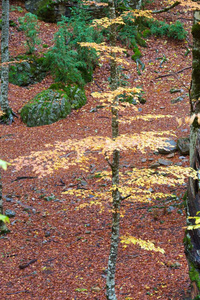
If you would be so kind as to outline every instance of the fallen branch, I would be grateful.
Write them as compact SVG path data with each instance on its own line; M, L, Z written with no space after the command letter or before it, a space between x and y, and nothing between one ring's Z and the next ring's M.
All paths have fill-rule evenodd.
M186 67L176 72L172 72L167 74L161 75L155 78L156 79L157 79L170 76L175 76L175 75L180 73L188 69L191 69L193 67L191 66L187 67Z
M175 7L181 3L182 2L177 1L171 5L160 10L158 10L152 11L152 14L155 14L165 12Z
M11 181L12 182L26 179L33 179L38 177L36 176L20 176L22 177L17 177L17 178Z
M31 264L32 264L37 261L37 259L33 259L28 262L28 263L20 265L19 266L20 269L24 269L30 265Z

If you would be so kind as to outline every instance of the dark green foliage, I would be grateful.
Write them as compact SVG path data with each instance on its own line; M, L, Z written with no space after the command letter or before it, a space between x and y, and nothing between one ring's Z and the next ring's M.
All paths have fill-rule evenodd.
M54 76L56 81L71 84L75 83L83 87L85 83L91 81L94 68L96 65L98 60L96 53L94 49L89 50L89 48L81 47L79 43L84 42L94 42L99 43L102 39L101 34L96 32L93 27L91 27L85 22L88 18L85 12L82 9L81 11L73 10L72 12L72 16L66 25L67 20L64 16L62 21L58 23L59 29L54 38L55 42L54 46L49 50L45 56L46 65L50 68L51 72Z
M24 17L20 17L19 20L20 25L20 29L23 30L26 36L26 45L28 50L27 51L28 54L32 54L36 49L35 47L40 44L40 40L38 37L39 31L39 27L37 19L37 16L31 13L27 13Z
M48 89L38 94L29 102L23 107L20 114L23 121L25 123L30 127L45 125L53 123L61 119L66 117L71 111L71 105L68 96L62 91L55 91Z
M25 55L23 56L19 56L13 59L19 61L24 60L24 62L18 63L14 64L16 65L11 65L9 69L9 82L16 85L23 86L27 86L42 81L46 75L47 71L46 67L44 67L44 59L43 57L39 58L34 56L29 56Z
M122 25L118 26L118 37L122 42L128 46L128 47L133 48L137 47L137 45L144 46L144 47L146 46L146 42L145 41L142 37L141 33L139 32L137 27L134 22L136 20L131 17L131 16L128 15L123 18L125 25Z
M159 36L166 36L175 39L182 40L186 38L187 32L183 27L183 25L181 22L177 21L173 24L168 24L165 22L151 19L143 18L136 18L138 19L137 22L140 29L140 30L144 30L145 35L146 34L145 30L147 29L145 28L149 28L151 34Z
M200 39L200 24L198 23L197 23L193 25L192 28L192 34L194 38L199 39Z

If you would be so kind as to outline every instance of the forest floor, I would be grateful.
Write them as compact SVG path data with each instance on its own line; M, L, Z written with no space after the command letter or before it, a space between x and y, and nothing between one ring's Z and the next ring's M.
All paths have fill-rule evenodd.
M81 210L75 209L81 200L71 196L67 196L61 193L72 186L97 189L101 190L105 188L96 182L93 174L107 168L106 162L99 158L92 167L88 177L77 166L67 170L59 169L49 176L38 178L31 166L16 172L12 164L7 171L2 171L3 181L4 209L12 209L16 214L9 225L10 233L0 238L0 283L1 299L50 299L54 300L65 299L96 299L105 300L106 271L109 252L111 225L111 211L107 205L102 213L97 207L87 207ZM126 200L122 207L125 211L125 215L121 220L121 235L129 234L138 238L151 241L165 250L165 254L143 250L138 245L129 245L124 249L120 243L119 248L116 277L116 290L119 300L128 299L140 300L171 299L175 300L186 299L190 286L187 263L184 252L183 240L186 223L186 217L183 205L183 196L186 191L186 185L175 187L160 186L159 191L176 194L177 198L171 202L157 200L151 203L133 202ZM186 123L179 127L176 118L188 117L190 108L188 94L191 78L191 52L185 57L186 50L192 47L191 27L192 23L192 14L180 7L158 15L160 20L165 20L169 23L180 19L188 33L187 40L177 41L168 38L148 37L147 47L141 49L143 55L142 60L146 67L141 76L137 74L135 62L127 58L130 64L126 69L126 73L129 77L130 86L141 86L145 92L146 103L138 106L138 114L166 115L166 117L149 121L138 120L130 124L120 125L120 133L132 133L151 130L160 131L170 130L175 139L189 136L189 127ZM94 81L86 85L87 104L78 111L73 111L67 118L47 126L29 128L18 118L9 126L0 124L0 158L7 161L29 154L33 151L45 150L45 144L53 144L57 141L64 141L96 135L111 136L111 119L109 113L99 109L93 109L99 104L90 93L107 89L110 66L106 62L95 70ZM14 112L18 113L24 104L39 92L49 87L53 80L49 75L42 82L25 88L9 84L9 103ZM121 154L121 171L127 171L134 167L142 168L147 167L161 158L168 159L147 149L147 153L131 152ZM10 27L10 54L14 56L25 52L23 32ZM45 44L52 45L53 35L58 27L54 24L47 24L40 22L40 37ZM183 157L177 152L170 159L174 164L180 163L184 166L189 166L189 156ZM15 21L26 12L24 8L23 12L11 11L10 18ZM184 101L172 104L171 100L184 94ZM149 4L149 8L160 8L160 3ZM165 55L167 60L160 66L159 58ZM175 94L169 93L173 87L182 91ZM24 5L19 1L11 1L11 5ZM132 56L132 50L127 51ZM30 176L34 178L20 178Z

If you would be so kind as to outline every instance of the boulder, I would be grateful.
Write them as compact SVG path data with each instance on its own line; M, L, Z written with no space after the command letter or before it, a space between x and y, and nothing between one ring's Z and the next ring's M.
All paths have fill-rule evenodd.
M76 1L56 0L28 0L25 2L25 6L28 11L36 15L42 20L46 22L55 23L62 20L62 16L70 17L71 15L71 8L78 5ZM93 18L101 18L106 16L106 9L104 5L99 5L94 3L89 6L88 5L88 10L91 14Z
M38 94L22 108L20 114L23 121L27 126L31 127L44 125L51 124L61 119L66 117L71 111L71 109L78 109L82 107L82 106L86 104L87 99L85 95L84 89L82 89L77 86L65 86L61 83L55 83L50 86L50 88Z
M25 123L30 127L45 125L54 123L60 119L65 118L71 111L71 106L68 95L62 91L56 91L48 89L38 94L22 108L20 114L23 121Z
M177 147L181 155L189 155L190 142L190 138L188 137L184 137L186 138L179 138L177 142Z
M174 152L177 151L177 143L173 140L171 140L167 139L166 141L166 145L163 147L158 149L158 152L161 154L169 154Z

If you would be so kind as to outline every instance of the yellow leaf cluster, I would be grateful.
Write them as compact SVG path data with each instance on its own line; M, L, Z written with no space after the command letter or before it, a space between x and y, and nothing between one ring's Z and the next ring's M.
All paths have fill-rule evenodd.
M113 54L117 54L115 53L121 54L127 50L125 48L117 47L112 47L105 44L104 42L100 44L86 42L82 42L81 44L80 42L81 47L87 47L90 49L94 49L96 50L98 55L102 54L100 55L101 60L109 59L113 60L114 59L116 63L122 64L126 64L129 65L129 63L124 59L120 57L113 57Z
M88 5L103 6L108 6L108 3L103 2L89 1L82 1L84 5Z
M187 9L192 10L199 10L200 8L200 6L198 2L187 0L189 1L184 0L180 0L180 5L183 6L187 7Z
M123 24L123 25L125 24L123 20L122 16L120 16L114 19L111 19L107 17L99 19L97 19L93 20L92 25L94 27L98 27L107 28L114 24Z
M129 15L128 16L133 18L136 17L142 17L154 19L153 15L151 10L143 10L133 9L135 10L127 11L123 12L122 17L123 15L125 16Z
M41 151L32 152L29 156L19 157L12 161L13 164L18 171L24 167L32 165L34 172L41 176L46 176L61 168L66 170L72 166L77 165L87 171L89 170L89 164L95 159L94 152L97 155L102 155L109 158L112 154L114 150L124 151L129 150L133 151L137 149L142 152L144 152L145 148L150 148L155 151L159 147L166 145L166 139L165 135L172 135L172 133L168 131L162 132L155 132L153 131L137 133L131 135L125 134L118 137L113 141L112 138L99 136L90 136L79 140L73 139L64 141L66 142L56 142L55 145L46 145L47 148L53 148Z
M188 219L193 219L195 221L195 225L189 225L187 228L187 230L192 230L200 228L200 216L198 216L198 215L200 212L200 211L197 212L197 216L193 217L188 217Z
M159 252L163 254L165 253L165 251L164 249L159 247L155 247L154 243L150 242L151 241L146 241L139 238L136 238L132 236L122 236L121 239L121 243L126 244L131 244L131 243L135 245L136 244L137 244L143 249L148 251L152 251ZM123 246L126 247L126 246L127 245Z

